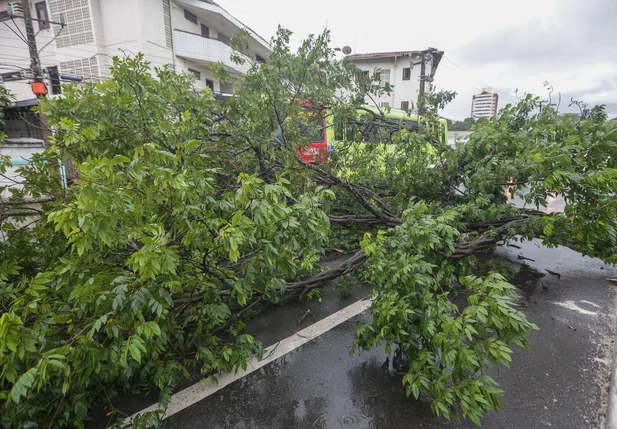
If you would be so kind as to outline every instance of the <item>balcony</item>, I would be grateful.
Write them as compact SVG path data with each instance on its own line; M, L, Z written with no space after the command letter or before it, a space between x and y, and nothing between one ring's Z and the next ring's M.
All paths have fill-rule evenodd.
M230 59L233 52L232 48L228 45L219 40L206 37L197 34L175 29L173 38L175 55L205 65L215 64L221 62L233 72L238 73L246 73L250 67L250 63L248 58L246 64L236 64Z

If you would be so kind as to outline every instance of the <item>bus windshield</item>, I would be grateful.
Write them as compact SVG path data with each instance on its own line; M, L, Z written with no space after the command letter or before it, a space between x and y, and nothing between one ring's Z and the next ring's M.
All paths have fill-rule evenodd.
M313 143L319 142L323 142L324 138L324 121L323 117L308 110L306 113L307 118L308 118L306 123L300 126L300 133L302 137L306 138L307 141Z

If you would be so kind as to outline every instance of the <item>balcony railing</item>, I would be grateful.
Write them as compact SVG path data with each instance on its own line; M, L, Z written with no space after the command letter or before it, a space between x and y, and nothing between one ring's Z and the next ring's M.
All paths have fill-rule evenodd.
M246 57L246 64L236 64L231 59L233 52L231 47L219 40L176 29L174 32L174 49L177 56L193 60L214 63L222 62L226 66L236 72L245 73L250 69L250 60Z

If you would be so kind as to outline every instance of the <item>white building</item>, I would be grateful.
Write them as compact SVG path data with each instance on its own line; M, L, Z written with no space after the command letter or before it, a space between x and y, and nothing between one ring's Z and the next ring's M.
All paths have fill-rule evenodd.
M491 118L496 116L498 107L498 93L491 93L490 88L484 88L481 93L473 96L472 100L471 117L475 119L484 118Z
M379 107L388 107L408 111L417 106L418 97L422 91L429 92L432 88L432 81L438 66L443 56L443 52L431 48L423 51L411 51L385 52L347 55L347 59L351 60L360 70L370 73L379 72L382 86L389 82L393 87L391 94L383 96L373 101L367 100L368 104L375 104ZM421 78L424 70L424 79Z
M42 20L33 22L41 64L45 72L50 95L58 95L61 91L57 76L81 77L85 81L95 81L109 77L109 69L113 56L132 55L141 51L154 66L172 66L175 70L193 73L197 79L196 86L201 88L210 87L216 94L229 94L235 91L233 84L219 81L213 77L209 65L222 62L233 75L247 71L248 65L239 66L230 60L232 50L229 44L230 38L242 28L250 33L249 53L253 60L264 62L268 60L271 50L268 42L211 0L49 0L45 1L29 0L32 18ZM0 0L0 20L5 21L0 27L0 76L8 77L3 84L17 96L17 101L33 99L26 69L30 67L29 47L19 38L20 32L25 34L24 20L20 18L11 19L7 12L7 0ZM58 22L63 15L66 26L44 24L46 20ZM26 74L22 80L11 80L19 70Z

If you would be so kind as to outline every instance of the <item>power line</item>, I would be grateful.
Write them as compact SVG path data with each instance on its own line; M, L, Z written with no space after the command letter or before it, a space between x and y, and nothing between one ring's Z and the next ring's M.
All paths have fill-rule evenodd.
M97 39L107 40L109 41L113 40L117 40L119 42L111 43L106 45L96 42L90 42L102 47L109 47L113 45L126 44L140 44L137 39L129 40L118 38L111 37L107 36L97 36ZM148 46L155 49L159 49L167 52L171 52L171 48L168 48L157 45L151 42ZM41 34L37 35L37 39L43 39L52 40L56 37L52 37ZM57 48L60 49L75 49L70 47L64 48ZM0 31L8 31L3 28L0 28Z
M80 59L84 59L91 58L95 56L99 56L104 54L95 53L93 56L91 51L79 50L88 53L92 55L86 56L82 56L67 54L62 53L57 56L62 56ZM156 58L167 59L167 58L150 55L144 55L149 62L156 65L166 65L170 63L166 62L164 63L162 62L151 61L147 58ZM28 59L28 57L14 55L10 55L0 54L0 56L7 58L22 59ZM55 58L55 55L49 55L45 58ZM49 64L57 64L57 61L54 61ZM8 46L6 45L0 44L0 46Z
M23 36L14 31L6 22L7 21L2 21L5 26L12 32L21 40L25 43L27 43L27 40L23 38ZM7 30L1 29L4 31L6 31ZM18 30L20 29L18 28L17 28ZM21 34L21 31L20 32Z
M457 64L449 58L444 55L444 57L443 58L464 72L468 74L477 81L486 86L494 89L499 93L515 100L517 98L503 91L496 87L491 85L476 77L468 71L462 67Z
M65 53L58 53L52 54L44 55L48 57L55 56L63 56L83 59L84 58L89 58L96 55L102 55L99 53L94 53L90 51L77 48L69 47L65 49L79 52L83 52L88 54L90 54L86 56L82 56ZM156 58L169 61L171 60L171 57L165 57L157 55L150 54L144 55L150 58ZM12 45L0 44L0 46L18 49L20 48ZM14 57L19 58L19 55ZM20 58L26 58L25 56ZM101 45L99 46L106 47Z

